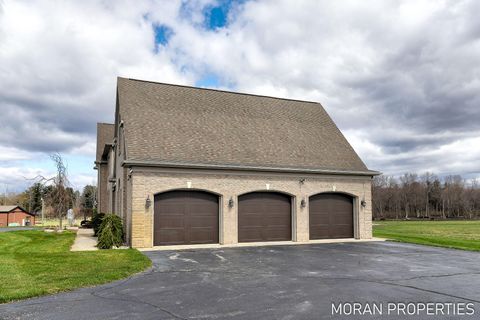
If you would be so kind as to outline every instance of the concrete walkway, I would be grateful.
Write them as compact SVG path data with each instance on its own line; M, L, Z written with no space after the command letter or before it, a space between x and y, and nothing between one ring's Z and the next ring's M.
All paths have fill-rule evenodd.
M96 248L97 242L97 237L93 237L94 233L93 229L83 229L79 228L77 232L75 241L71 248L71 251L91 251L98 250L97 246Z

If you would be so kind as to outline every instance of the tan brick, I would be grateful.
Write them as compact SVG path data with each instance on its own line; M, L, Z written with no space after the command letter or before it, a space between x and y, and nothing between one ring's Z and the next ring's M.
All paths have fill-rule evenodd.
M266 184L269 184L269 190L287 193L293 196L295 205L293 211L295 230L293 230L295 241L309 241L308 197L318 193L334 191L348 193L355 198L355 210L358 214L358 222L353 224L360 226L355 232L357 238L368 239L372 237L371 222L371 181L369 177L356 177L340 176L277 174L236 173L228 172L219 173L213 172L196 172L192 170L149 169L141 170L135 169L132 177L130 194L128 198L130 202L131 228L131 246L136 247L151 247L153 243L153 208L154 194L176 189L187 189L187 182L191 182L192 189L209 191L220 195L221 216L220 237L222 244L233 244L237 242L237 222L238 196L249 192L266 190ZM145 203L148 195L152 202L152 206L146 210ZM228 208L228 201L232 197L236 203L233 208ZM300 199L307 199L307 205L304 209L300 207ZM364 208L359 203L364 198L368 205ZM302 185L299 181L301 177L307 179Z

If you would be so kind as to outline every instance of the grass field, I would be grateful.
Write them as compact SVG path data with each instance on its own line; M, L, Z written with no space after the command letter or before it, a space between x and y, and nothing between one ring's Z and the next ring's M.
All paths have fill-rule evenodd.
M374 228L373 232L375 237L385 238L404 242L452 248L475 251L480 251L480 221L475 221L378 221L374 221Z
M75 236L74 232L50 233L36 231L20 231L0 233L0 303L4 303L9 301L58 292L80 287L100 284L123 278L143 270L152 264L150 260L138 251L133 249L119 250L104 250L84 252L70 252L69 249L74 240Z

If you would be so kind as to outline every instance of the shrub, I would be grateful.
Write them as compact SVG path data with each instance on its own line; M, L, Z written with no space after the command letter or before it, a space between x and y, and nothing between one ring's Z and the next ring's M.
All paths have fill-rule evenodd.
M121 218L114 214L108 214L104 216L98 232L98 242L97 247L101 249L111 249L113 246L118 247L123 244L123 227Z
M94 231L94 235L97 236L98 236L100 226L105 215L104 213L100 213L94 212L92 219L92 226Z

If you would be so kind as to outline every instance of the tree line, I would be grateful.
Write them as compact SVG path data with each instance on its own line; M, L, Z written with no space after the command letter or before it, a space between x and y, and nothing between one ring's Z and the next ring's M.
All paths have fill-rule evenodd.
M3 199L4 204L12 205L13 204L18 205L29 212L37 214L42 213L42 218L57 218L59 222L59 230L62 230L62 222L68 211L72 209L74 214L77 218L81 216L85 219L89 216L93 217L93 210L96 206L96 187L89 185L85 186L81 195L71 187L68 176L67 166L63 158L58 152L49 156L55 165L56 171L54 175L47 177L40 175L30 180L34 181L33 185L23 192L9 199Z
M42 209L42 197L44 200L44 213L46 218L56 218L56 215L49 202L53 201L58 192L55 191L55 187L52 185L43 185L42 183L36 182L21 193L12 193L0 195L0 204L5 205L18 205L29 212L34 213L40 216ZM77 216L83 216L83 212L85 211L89 213L96 206L96 186L92 185L86 185L81 192L70 187L65 187L66 200L66 207L73 209Z
M477 180L467 181L459 175L451 175L440 178L434 174L428 172L421 175L414 173L407 173L397 178L393 176L381 175L374 177L372 184L373 219L409 219L413 218L426 219L445 219L449 218L464 219L471 219L480 218L480 188Z

